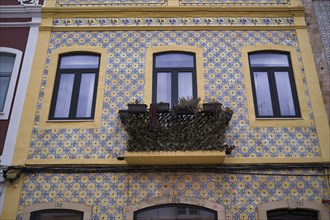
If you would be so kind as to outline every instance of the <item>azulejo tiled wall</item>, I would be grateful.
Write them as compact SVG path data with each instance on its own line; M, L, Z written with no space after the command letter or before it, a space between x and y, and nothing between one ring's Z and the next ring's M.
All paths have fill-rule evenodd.
M267 175L235 174L207 173L196 172L188 173L177 172L151 173L118 173L78 174L30 174L24 177L23 189L20 198L19 210L17 219L21 220L24 207L37 203L56 202L60 201L82 203L92 207L92 219L125 220L125 207L155 197L176 196L191 197L209 200L225 206L226 216L226 220L247 219L257 219L257 206L262 203L284 200L290 198L302 201L312 201L320 203L323 197L327 196L326 181L322 175L322 171L316 170L293 170L291 171L267 171Z
M231 156L236 157L320 157L320 150L315 126L302 127L250 128L247 113L243 67L241 53L239 49L245 46L266 44L285 45L297 48L302 77L304 82L310 120L314 117L311 108L302 65L295 32L291 31L101 31L99 32L53 32L51 36L41 89L38 107L30 146L28 159L95 158L115 158L124 154L126 147L126 136L117 114L117 110L127 108L126 104L136 99L143 101L144 95L144 82L146 70L146 49L154 46L165 45L185 45L203 47L204 83L205 98L216 98L232 109L234 113L232 120L227 132L227 143L233 144L237 147ZM73 45L102 47L108 49L104 97L96 97L103 100L102 119L100 129L42 129L38 127L48 72L49 60L50 55L54 49Z

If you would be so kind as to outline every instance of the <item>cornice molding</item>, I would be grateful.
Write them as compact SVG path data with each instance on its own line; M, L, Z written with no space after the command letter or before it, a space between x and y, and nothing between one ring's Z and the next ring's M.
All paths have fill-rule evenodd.
M0 18L26 18L41 17L41 6L39 5L17 5L13 6L1 6L0 9Z

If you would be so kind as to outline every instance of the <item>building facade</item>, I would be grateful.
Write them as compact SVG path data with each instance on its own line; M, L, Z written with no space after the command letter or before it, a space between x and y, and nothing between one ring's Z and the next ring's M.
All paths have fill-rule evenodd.
M286 0L218 0L164 0L120 1L54 0L46 1L42 9L42 16L29 84L12 165L5 172L7 187L2 219L44 219L61 215L63 219L203 219L274 219L280 216L305 217L312 219L329 219L329 126L305 18L305 9L300 1ZM200 107L191 115L178 115L174 108L179 97L200 98L201 103L220 101L222 105L213 114ZM127 110L127 104L137 101L148 105L148 109L137 113ZM169 102L172 110L160 113L150 103ZM230 146L235 146L230 154Z
M38 2L20 1L1 1L0 5L0 78L0 164L1 168L12 164L12 159L16 142L19 124L21 117L24 102L34 54L38 31L38 27L41 21L41 7ZM0 198L0 204L3 204L5 186L1 175ZM0 205L0 212L2 209L2 205Z

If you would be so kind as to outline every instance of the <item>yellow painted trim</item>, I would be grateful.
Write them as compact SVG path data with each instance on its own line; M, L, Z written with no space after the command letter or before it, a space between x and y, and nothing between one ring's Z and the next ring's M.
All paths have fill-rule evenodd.
M45 159L32 159L30 160L26 160L25 163L26 166L47 166L66 165L127 165L127 163L125 160L109 159L51 159L53 160Z
M161 16L170 17L189 17L202 16L208 17L217 16L246 17L256 16L261 17L280 17L296 15L304 15L304 7L300 5L298 6L268 6L262 5L258 6L254 5L248 6L232 6L228 5L222 6L175 6L175 4L169 4L169 7L159 6L135 6L131 7L119 6L103 6L77 7L73 6L63 7L53 7L48 0L42 11L42 17L54 17L59 18L64 17L68 18L73 17L122 17L126 16L137 17L163 17Z
M260 164L279 163L277 164L286 163L293 164L298 163L296 164L307 163L318 163L322 162L322 158L321 157L317 157L303 158L302 157L296 158L291 158L293 157L287 158L278 158L280 157L272 158L261 158L243 157L226 157L223 163L226 164Z
M247 98L248 115L247 116L251 127L292 127L311 126L312 122L309 117L307 106L307 102L303 82L302 75L300 71L299 62L296 50L292 47L281 45L271 45L258 45L248 46L241 48L243 68L244 75L246 88L245 89L245 94ZM290 53L295 81L299 104L300 105L301 117L300 119L295 118L295 119L290 118L286 119L282 119L278 118L274 119L257 119L255 115L255 110L253 96L251 78L249 65L248 54L249 52L258 51L262 51L262 50L285 51Z
M327 114L325 110L323 98L320 87L317 73L314 61L313 54L307 30L298 30L296 31L301 54L302 62L304 67L306 78L307 85L310 97L312 108L314 115L314 119L318 138L321 150L321 157L324 162L330 162L330 134Z
M47 79L44 97L42 103L42 107L40 115L39 129L58 128L100 128L101 126L101 118L102 114L103 98L105 83L105 79L107 59L107 50L106 48L87 46L72 46L68 47L64 47L56 49L51 53ZM101 56L100 63L99 74L96 103L95 109L94 120L82 120L78 121L72 120L63 120L59 121L53 120L48 120L52 96L56 75L59 55L67 52L90 52L99 53Z
M165 152L162 151L158 152L125 152L125 157L127 164L132 165L159 165L180 164L222 164L226 156L224 151L220 152L221 151L185 151Z
M204 79L203 56L203 50L201 47L195 46L172 45L171 45L166 45L168 46L160 46L147 48L146 53L146 64L145 87L145 93L144 102L150 104L148 103L152 103L152 86L153 64L153 54L156 53L168 51L178 51L191 52L195 53L196 65L197 90L197 96L201 98L201 101L205 100L204 99Z

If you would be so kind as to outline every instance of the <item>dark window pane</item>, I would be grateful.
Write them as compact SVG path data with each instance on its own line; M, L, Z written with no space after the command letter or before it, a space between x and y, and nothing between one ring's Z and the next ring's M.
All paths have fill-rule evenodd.
M12 54L2 53L0 55L0 112L2 112L3 111L6 98L9 85L13 68L14 67L15 59L16 56Z
M8 74L10 75L13 69L14 64L15 62L15 58L16 56L12 54L2 53L0 55L0 76L8 76Z
M250 58L251 67L289 67L288 56L285 54L278 54L272 53L266 54L262 53L258 54L260 53L256 54L253 54L249 56Z
M67 69L86 68L98 68L99 60L99 56L89 55L73 55L69 56L65 56L61 58L61 62L60 67L62 69Z
M8 89L10 81L10 77L1 77L0 75L0 112L2 112L3 111L5 102Z
M171 97L171 73L169 72L158 72L157 75L157 102L171 103L172 102Z
M280 108L280 112L282 116L294 116L298 113L295 112L294 102L292 94L292 88L291 86L288 72L274 72L275 76L276 85L277 89L279 102Z
M155 67L158 68L180 67L194 67L194 57L193 55L178 53L169 53L167 54L161 54L156 56L155 61Z
M69 117L70 107L72 95L74 79L74 74L62 74L60 80L59 85L57 98L55 108L54 118L65 118Z
M46 210L42 211L39 211L31 213L31 217L30 220L82 220L83 218L83 213L78 211L68 210Z
M135 220L141 220L150 219L154 220L175 219L185 219L211 220L215 220L217 219L217 215L215 211L200 207L195 206L191 206L193 207L192 209L190 205L178 205L172 204L174 205L165 205L161 206L151 207L147 209L139 211L135 214ZM191 212L188 210L192 210Z
M91 117L93 100L94 95L95 75L94 73L88 73L86 74L82 74L81 79L81 81L79 93L78 103L76 116L79 117Z
M268 77L267 72L255 72L253 73L254 79L254 84L256 93L257 105L259 116L272 116L274 115L272 105L272 100L270 90Z
M193 89L192 85L193 85L192 73L190 72L179 72L178 75L178 98L183 97L187 97L192 98L193 96Z

